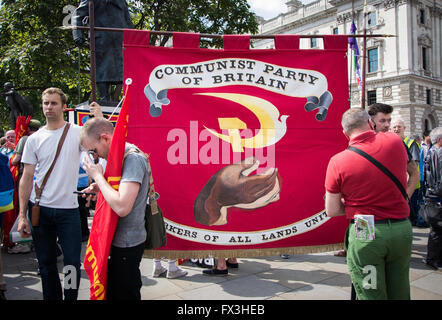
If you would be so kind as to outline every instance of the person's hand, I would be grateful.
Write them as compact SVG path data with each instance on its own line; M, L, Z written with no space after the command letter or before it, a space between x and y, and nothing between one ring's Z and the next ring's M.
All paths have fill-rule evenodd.
M217 203L223 206L233 206L237 204L246 204L254 202L272 190L275 185L277 176L277 169L273 169L271 173L260 175L249 175L245 172L256 165L257 160L253 158L248 158L238 163L227 166L219 171L216 176L216 180L211 191L211 196L216 199Z
M14 149L14 143L9 142L11 141L6 140L6 142L0 147L4 148L9 149Z
M86 198L88 205L85 207L89 207L90 200L95 201L96 201L97 197L98 194L100 190L97 184L98 183L92 183L86 188L80 191L84 192L82 195L83 198Z
M89 107L90 109L90 114L91 116L103 118L102 109L101 111L101 106L96 102L92 102Z
M28 219L27 218L20 215L19 214L18 221L18 231L21 237L23 238L27 238L31 236L31 231Z
M227 223L227 208L233 206L248 209L252 209L264 206L279 199L279 185L277 177L278 170L273 168L262 175L248 175L258 167L259 163L255 158L251 157L243 160L239 163L233 164L225 167L216 173L205 185L195 201L194 206L194 217L197 222L206 225L223 224Z
M99 164L94 164L92 160L91 160L89 156L85 156L83 159L82 166L83 164L83 168L89 176L90 177L94 180L96 180L97 176L102 175L103 175L103 170L101 165Z

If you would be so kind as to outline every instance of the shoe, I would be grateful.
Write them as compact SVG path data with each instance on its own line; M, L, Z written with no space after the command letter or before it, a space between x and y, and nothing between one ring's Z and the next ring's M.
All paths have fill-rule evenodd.
M334 256L341 257L346 257L347 253L346 250L342 250L337 252L336 253L335 251Z
M227 260L226 259L226 264L228 268L239 268L239 264L237 263L231 263Z
M167 269L162 266L161 267L160 269L154 269L152 276L156 278L157 277L165 276L167 272Z
M183 270L179 268L176 269L178 270L172 271L168 271L166 277L166 278L171 279L173 279L185 276L188 272Z
M213 269L203 270L203 274L208 275L227 275L228 273L228 269L222 270L220 270L215 268Z
M17 244L13 247L8 249L8 253L10 254L27 253L31 252L31 250L29 246L24 244Z
M4 290L0 290L0 301L8 300L7 299L5 295L5 291Z
M434 270L439 270L441 269L436 262L430 262L425 259L423 259L422 262L426 264L429 267Z
M284 254L280 256L282 257L280 258L285 259L289 259L290 256L288 254Z

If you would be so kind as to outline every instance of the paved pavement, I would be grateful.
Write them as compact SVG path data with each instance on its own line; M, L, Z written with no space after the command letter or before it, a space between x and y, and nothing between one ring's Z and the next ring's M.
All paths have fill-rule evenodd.
M241 258L239 269L229 269L229 276L210 276L202 275L202 268L196 266L186 265L181 267L188 271L188 275L179 279L152 278L152 259L143 258L141 266L143 286L141 292L143 300L302 300L349 300L351 291L349 274L346 265L345 258L334 256L332 252L318 254L294 255L287 259L276 256L256 258ZM2 251L4 272L8 290L6 294L9 300L42 300L41 281L37 273L37 263L34 252L26 254L8 254ZM411 296L413 300L442 300L442 271L434 271L421 262L426 254L426 246L429 229L414 228L413 249L410 274L411 288ZM83 268L78 300L89 300L89 281ZM86 243L83 243L82 257L84 257ZM59 271L63 265L59 262Z

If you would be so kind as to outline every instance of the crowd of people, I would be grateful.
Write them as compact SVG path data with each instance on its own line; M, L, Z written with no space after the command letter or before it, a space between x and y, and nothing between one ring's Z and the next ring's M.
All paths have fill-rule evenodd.
M112 123L103 117L100 106L95 102L90 105L91 118L82 126L70 124L63 119L68 97L59 88L48 88L42 94L42 108L45 119L45 125L34 119L30 120L28 132L17 142L15 130L8 130L2 138L0 151L3 167L17 166L19 175L15 188L17 195L16 208L17 230L23 239L32 239L32 245L35 250L45 300L77 300L80 277L80 258L82 242L87 241L89 236L88 219L93 197L72 192L102 193L104 199L119 217L111 248L108 266L107 300L141 299L140 290L142 286L140 268L146 237L144 221L151 172L148 157L134 145L127 143L119 188L115 190L103 176L114 130ZM441 222L442 160L442 126L420 136L405 137L405 122L401 119L391 119L393 107L377 103L366 109L350 108L342 116L343 131L349 142L349 148L332 157L328 165L325 181L326 194L325 205L328 216L346 215L350 222L345 241L346 247L345 254L351 277L358 299L410 299L409 272L412 241L412 226L430 227L427 256L424 262L435 270L442 266ZM188 272L177 266L176 260L169 260L167 268L163 267L160 259L154 259L152 276L172 279L185 276ZM208 276L227 275L229 268L240 268L237 258L218 257L216 266L202 272ZM62 287L58 274L57 259L61 255L65 266L74 266L77 285ZM369 265L375 266L378 276L377 289L366 288L364 268ZM13 243L6 235L4 245L8 254L31 252L31 245ZM2 272L2 264L0 259L0 299L5 299L6 284ZM421 213L426 206L436 207L438 214L430 218ZM374 238L366 238L367 234L360 231L372 222ZM368 165L367 160L376 165Z

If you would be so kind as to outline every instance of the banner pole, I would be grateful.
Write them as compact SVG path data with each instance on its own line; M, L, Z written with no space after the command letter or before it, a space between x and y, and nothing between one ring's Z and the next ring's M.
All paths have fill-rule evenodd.
M380 34L365 34L361 35L352 34L348 35L340 35L345 36L359 38L386 37L396 37L396 35ZM95 26L95 31L123 32L127 29L120 28L96 27ZM169 36L173 36L173 31L146 30L153 34ZM249 35L251 39L274 39L275 35ZM68 30L77 29L87 30L91 27L83 26L61 26L60 29L70 29ZM222 38L224 35L216 34L207 34L201 33L200 36L202 38ZM300 38L321 38L329 35L316 34L314 35L299 35Z
M97 30L94 23L94 1L90 1L89 4L89 19L90 27L86 27L90 30L90 64L91 70L90 74L91 84L91 98L92 102L96 101L96 74L95 51L95 30Z

